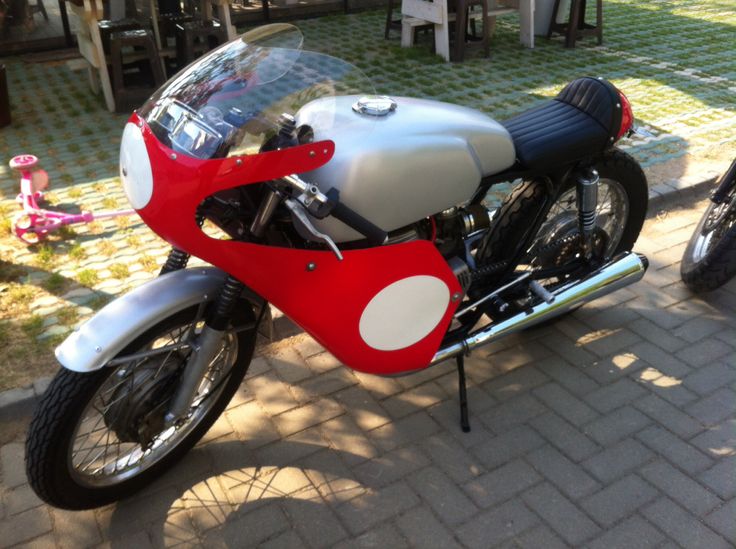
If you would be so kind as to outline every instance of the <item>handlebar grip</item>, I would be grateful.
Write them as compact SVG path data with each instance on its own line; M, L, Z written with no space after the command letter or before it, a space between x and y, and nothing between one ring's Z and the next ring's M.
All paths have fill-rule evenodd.
M369 242L374 245L381 245L387 240L387 233L339 201L334 203L330 214L366 237Z

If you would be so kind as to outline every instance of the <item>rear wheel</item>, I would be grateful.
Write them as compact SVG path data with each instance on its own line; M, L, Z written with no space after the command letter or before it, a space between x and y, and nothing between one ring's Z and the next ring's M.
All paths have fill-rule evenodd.
M123 498L142 488L176 462L201 438L222 412L241 382L252 357L255 344L256 328L227 332L218 353L209 365L189 412L184 420L171 427L164 426L164 416L191 351L186 342L203 327L203 322L196 320L198 307L192 307L166 318L130 343L118 356L126 356L148 351L147 355L88 373L79 373L64 369L58 373L43 396L32 420L26 445L26 467L30 485L44 501L58 507L70 509L92 508ZM234 324L239 327L254 322L254 315L249 305L242 301ZM150 353L163 347L179 349Z
M686 286L694 292L702 292L714 290L724 284L736 274L736 184L734 184L725 199L721 204L710 203L691 238L683 256L681 264L681 277Z
M648 191L645 175L636 161L625 153L613 148L593 165L600 177L596 224L596 238L599 243L597 253L603 259L607 259L621 252L631 250L642 228L647 209ZM563 185L530 246L523 255L520 263L535 269L558 266L573 258L579 248L575 241L579 236L575 181L571 180ZM544 205L546 189L544 185L535 181L527 181L518 186L502 205L484 251L496 261L508 259L515 253L517 244L526 237L533 219Z

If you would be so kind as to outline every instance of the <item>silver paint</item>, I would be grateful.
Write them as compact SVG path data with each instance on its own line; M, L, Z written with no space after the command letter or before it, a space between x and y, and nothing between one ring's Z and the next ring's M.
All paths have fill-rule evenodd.
M361 115L351 110L358 96L343 96L312 101L297 113L297 124L308 124L313 127L316 141L327 139L335 142L335 155L326 165L302 175L303 179L317 185L323 193L334 187L340 191L340 200L358 213L386 231L394 230L468 200L477 188L482 177L503 171L515 162L515 152L512 140L505 128L484 114L468 108L434 101L408 98L395 98L398 106L395 111L381 117ZM317 228L338 242L360 239L361 235L333 217L313 222Z
M78 372L88 372L100 369L105 365L135 338L164 318L203 301L205 294L211 294L219 289L225 277L223 272L214 268L198 268L175 271L156 278L124 295L107 305L81 327L79 331L71 333L63 343L56 348L55 354L60 363L67 369Z

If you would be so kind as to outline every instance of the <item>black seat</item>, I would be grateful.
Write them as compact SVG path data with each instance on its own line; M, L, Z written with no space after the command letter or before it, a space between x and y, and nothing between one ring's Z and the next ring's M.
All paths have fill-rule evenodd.
M587 77L572 81L562 90L556 98L510 119L502 123L512 136L516 150L517 162L520 168L543 172L552 167L572 162L602 151L614 142L621 124L622 108L618 90L606 80Z

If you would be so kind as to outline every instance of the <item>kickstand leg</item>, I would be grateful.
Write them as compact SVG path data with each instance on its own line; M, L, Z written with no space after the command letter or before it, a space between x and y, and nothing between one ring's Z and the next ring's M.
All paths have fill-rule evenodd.
M464 365L464 358L463 354L459 354L456 358L458 374L460 408L461 426L463 432L469 432L470 430L467 394Z

